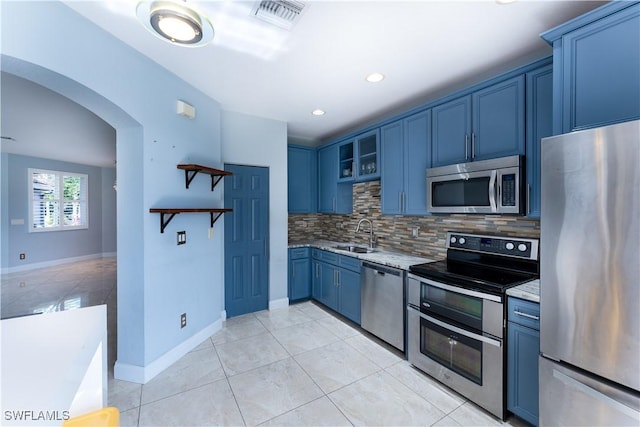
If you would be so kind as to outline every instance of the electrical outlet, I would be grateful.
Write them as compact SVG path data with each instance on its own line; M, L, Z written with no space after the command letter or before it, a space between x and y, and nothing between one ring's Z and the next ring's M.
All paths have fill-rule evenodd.
M187 243L186 242L186 231L178 231L177 234L177 244L180 245Z
M20 253L19 255L19 259L21 260L25 260L26 256L26 254L24 253Z
M412 237L415 238L419 237L419 233L420 227L418 226L412 228Z
M181 328L182 328L186 327L187 323L187 317L186 313L182 313L180 319Z

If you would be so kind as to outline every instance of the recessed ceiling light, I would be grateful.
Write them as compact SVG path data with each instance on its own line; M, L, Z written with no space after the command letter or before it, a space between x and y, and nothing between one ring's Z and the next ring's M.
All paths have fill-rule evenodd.
M502 5L504 5L512 3L516 1L517 0L495 0L496 3Z
M145 27L153 34L167 41L183 46L195 47L204 45L210 42L213 38L214 31L212 26L207 18L184 4L171 1L144 1L138 4L136 12L138 18Z
M315 116L320 116L325 115L326 112L324 110L320 109L316 109L312 111L311 114Z
M367 81L371 83L376 83L381 81L384 80L385 76L383 74L379 73L375 72L377 73L373 73L369 74L366 78L366 82Z

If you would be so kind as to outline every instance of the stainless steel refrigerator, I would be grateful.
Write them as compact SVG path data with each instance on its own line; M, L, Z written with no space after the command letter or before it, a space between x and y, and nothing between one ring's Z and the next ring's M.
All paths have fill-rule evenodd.
M640 426L640 129L640 120L546 138L541 142L541 282L540 309L541 331L539 379L540 424L550 426Z

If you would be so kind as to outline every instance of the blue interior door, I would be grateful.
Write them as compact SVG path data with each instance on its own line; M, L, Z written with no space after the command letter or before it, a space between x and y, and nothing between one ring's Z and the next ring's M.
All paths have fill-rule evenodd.
M230 177L225 178L224 196L225 206L233 209L233 213L225 217L225 309L228 317L268 309L268 213L269 209L268 200L268 168L236 165L225 165L225 169L233 173Z

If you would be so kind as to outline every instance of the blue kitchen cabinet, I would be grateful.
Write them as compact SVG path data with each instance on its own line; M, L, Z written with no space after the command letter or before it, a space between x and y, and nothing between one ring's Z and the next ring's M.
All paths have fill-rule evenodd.
M352 212L353 196L353 190L351 182L339 182L338 174L339 162L338 153L339 145L332 145L318 150L318 211L322 213L335 213L348 214Z
M311 297L311 271L310 248L289 248L289 273L288 277L289 285L289 301L295 301L307 299Z
M362 182L380 178L379 158L380 146L378 129L374 129L342 142L338 143L338 160L339 164L338 173L338 182Z
M323 148L318 151L318 211L322 213L334 213L336 209L337 186L337 182L336 178L338 169L338 148L336 145Z
M553 45L554 104L553 119L553 134L560 134L582 129L597 127L640 118L640 2L615 1L607 4L590 12L542 34L542 38Z
M552 135L553 82L553 68L551 64L526 74L527 129L526 142L527 207L527 216L534 218L540 218L540 210L541 196L540 192L541 184L540 178L541 168L541 139Z
M360 290L360 262L357 258L341 255L331 252L313 248L313 255L312 268L313 272L312 285L312 297L329 308L355 322L360 325L360 305L361 301Z
M321 261L314 258L311 261L311 276L312 274L311 283L312 288L311 290L313 299L319 301L321 296L321 271L320 267Z
M538 360L540 349L539 316L539 304L509 296L508 300L507 353L507 409L519 417L532 424L537 426L539 413Z
M288 146L288 213L315 213L317 210L317 151L312 148L293 146Z
M342 182L349 181L353 181L357 167L356 165L354 153L355 152L353 139L346 141L338 144L338 160L339 164L338 175L338 181Z
M470 160L481 160L500 157L525 154L525 77L521 75L493 85L472 94L473 130L471 137L470 152Z
M515 155L524 155L525 147L525 87L524 76L520 75L494 84L465 96L443 103L432 108L433 121L432 126L432 166L438 166Z
M383 214L427 215L426 190L426 170L431 164L431 111L427 110L390 124L381 128L381 209Z
M400 120L381 128L381 210L382 214L402 214L402 198L405 188L404 175L403 171L404 167L404 141L403 122Z
M334 265L322 262L324 263L320 263L320 290L319 301L326 306L334 311L338 311L338 292L337 288L338 278L338 270Z
M379 130L376 129L360 135L355 138L355 151L356 157L355 168L355 179L359 182L377 179L380 178L380 158L379 160L380 145Z
M338 312L359 325L361 322L361 294L360 277L361 261L357 258L348 256L340 255L338 262L339 267L338 274Z
M344 316L356 323L360 325L361 317L361 311L360 274L361 273L342 268L338 270L338 307L337 311Z
M432 112L433 121L432 126L432 166L439 166L464 162L469 161L469 140L472 129L471 126L471 96L465 96L433 107Z

